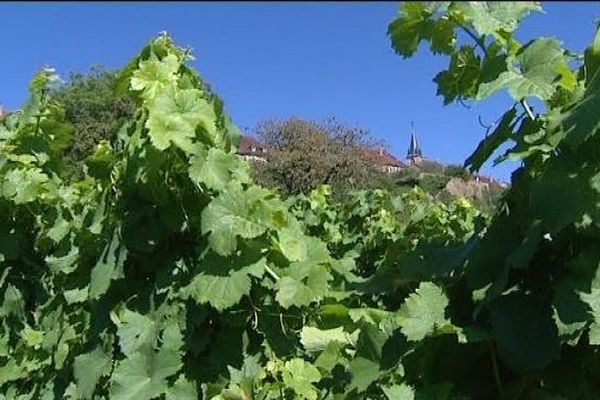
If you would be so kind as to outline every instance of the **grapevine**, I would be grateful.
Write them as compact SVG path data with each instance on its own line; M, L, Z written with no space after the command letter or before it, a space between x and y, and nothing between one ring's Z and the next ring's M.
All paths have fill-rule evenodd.
M119 88L132 93L136 103L135 115L87 158L82 179L73 181L62 156L73 129L51 90L58 80L55 70L43 69L32 79L29 99L22 109L0 121L0 399L208 399L212 400L255 399L595 399L600 390L597 378L600 368L599 192L600 160L600 32L581 58L574 58L556 39L540 38L521 45L513 35L523 17L542 9L538 3L406 2L388 30L393 49L406 58L415 54L424 40L433 52L450 57L449 68L434 77L444 101L480 101L506 89L516 102L464 164L476 171L507 141L515 145L495 162L514 158L523 162L495 214L487 218L463 198L442 204L418 188L396 197L383 190L356 191L345 203L335 201L328 186L285 200L252 182L249 164L235 154L241 135L225 112L223 102L189 65L190 52L177 46L166 33L152 40L122 71ZM527 102L533 96L545 101L546 109L535 115Z

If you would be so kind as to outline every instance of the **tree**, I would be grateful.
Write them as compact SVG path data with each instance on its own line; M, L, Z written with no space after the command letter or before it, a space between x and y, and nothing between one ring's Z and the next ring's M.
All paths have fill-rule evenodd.
M455 177L460 178L465 181L469 180L472 176L471 175L467 169L459 165L451 164L452 165L447 165L444 169L444 174L449 177Z
M67 81L54 90L52 94L54 98L65 110L65 117L74 127L72 138L70 144L65 151L64 156L72 175L81 177L83 169L83 162L94 150L102 140L111 140L125 121L133 115L134 109L133 95L129 93L119 94L116 90L118 71L108 70L101 66L93 66L87 74L76 72L71 72Z
M309 192L321 184L329 184L337 195L341 195L349 190L372 186L380 186L385 177L383 173L377 170L367 149L376 150L376 143L370 138L368 130L348 126L332 117L324 122L316 122L298 118L290 118L286 120L268 119L257 126L257 134L269 148L269 163L256 164L255 173L258 181L267 186L278 188L283 195L292 195Z

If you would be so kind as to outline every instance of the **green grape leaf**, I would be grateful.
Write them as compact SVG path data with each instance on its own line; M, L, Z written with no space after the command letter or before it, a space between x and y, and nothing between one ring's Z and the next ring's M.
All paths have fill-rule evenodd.
M419 341L432 334L439 328L450 323L445 316L445 311L448 304L448 299L441 288L430 282L421 282L415 293L410 294L402 305L395 318L396 322L400 327L403 334L411 341Z
M106 247L97 263L91 271L90 280L89 297L92 299L97 299L107 292L111 280L115 280L123 277L123 267L127 254L126 248L120 242L116 230L110 242Z
M25 301L22 293L18 288L11 284L8 284L4 292L4 299L0 308L0 317L8 317L13 315L20 319L25 319Z
M149 117L146 123L146 127L149 131L149 135L153 145L160 151L167 150L173 141L175 144L187 143L190 139L195 137L195 127L181 116L177 114L168 114L161 112L152 112ZM183 151L188 149L184 146Z
M344 363L345 359L342 352L344 346L337 341L331 341L324 349L315 360L314 365L324 371L331 371L337 364Z
M259 278L263 275L266 265L266 258L261 258L260 260L252 264L240 267L239 265L226 269L226 260L221 264L214 265L206 267L206 272L202 272L194 278L190 284L182 290L185 296L191 296L197 303L201 304L208 303L218 310L221 311L231 307L239 302L243 296L249 294L251 287L251 276Z
M69 304L82 303L88 299L89 286L82 288L76 288L64 291L63 296L68 305Z
M49 268L53 273L58 273L69 274L73 272L77 269L78 265L79 253L79 248L75 246L72 246L67 254L63 256L54 256L50 255L45 258L45 261Z
M234 177L239 183L248 183L250 179L248 168L237 155L229 153L217 148L210 148L206 154L199 154L192 157L188 171L190 179L197 184L203 183L209 188L220 191L224 189Z
M43 173L38 169L13 169L3 174L1 188L3 197L12 201L16 204L23 204L31 202L37 199L44 191L44 184L48 182L49 180L48 176Z
M409 57L415 53L421 40L427 38L427 33L429 18L429 14L423 2L402 2L401 9L402 16L396 19L389 25L387 33L390 37L393 49L405 58Z
M283 255L290 261L303 261L307 259L308 255L309 244L305 237L298 227L286 227L278 231L278 245Z
M203 98L203 92L197 89L176 89L171 85L165 88L156 99L152 106L151 111L171 115L178 115L191 126L196 126L201 123L207 131L212 132L216 131L215 122L216 117L213 108L209 102Z
M599 132L600 128L600 115L597 111L600 107L600 74L596 73L586 89L582 100L562 116L561 123L558 128L563 130L566 134L565 141L572 149L577 149L575 148Z
M23 378L27 377L28 373L27 369L18 364L14 359L10 359L6 364L0 367L0 386L4 387L7 382L16 381Z
M234 251L237 245L237 237L239 236L245 239L251 239L263 234L269 225L269 220L261 218L265 212L268 216L270 209L264 201L269 194L269 192L261 188L253 186L244 191L238 183L228 185L202 212L202 223L201 227L203 235L210 232L209 241L212 248L220 255L229 255Z
M585 50L584 55L585 75L586 81L586 85L590 85L594 78L600 68L600 27L597 27L596 33L593 41L591 45Z
M481 72L481 62L480 58L475 52L474 46L463 46L457 52L452 53L450 64L447 70L440 72L434 79L438 86L437 94L443 96L445 105L449 104L455 100L464 98L475 97Z
M485 99L497 91L506 88L514 99L518 101L530 96L534 96L544 100L550 99L556 90L555 82L566 73L571 74L560 42L554 39L542 38L531 41L519 50L514 60L518 65L509 66L509 70L501 73L495 80L480 84L476 99L479 100Z
M243 363L240 369L238 369L228 366L228 370L230 375L230 380L233 384L238 385L243 394L243 399L251 398L254 391L255 384L266 377L266 374L260 362L260 353L253 356L245 356Z
M177 78L176 73L181 63L175 55L170 54L161 60L156 60L140 61L138 69L133 74L130 81L131 89L135 91L144 91L144 95L146 99L155 99L160 91L166 86L169 86L176 82Z
M415 394L414 389L409 386L405 384L400 385L395 385L387 387L382 385L382 390L386 396L388 400L415 400Z
M304 326L300 332L300 341L307 352L316 352L323 351L331 342L336 341L343 345L352 345L357 342L355 337L352 341L352 336L344 331L343 327L339 327L335 328L322 330L318 328L309 326Z
M502 33L512 33L517 27L521 20L533 11L541 11L541 7L539 2L480 2L473 1L469 2L453 2L451 8L452 12L459 12L472 23L476 31L481 35L493 35L499 39L503 39Z
M431 43L430 48L434 54L440 53L449 54L452 52L456 40L456 36L454 30L456 26L454 22L449 19L439 19L435 21L432 20L429 26L430 31Z
M284 271L286 275L277 281L277 290L276 299L279 304L285 308L293 306L299 307L306 306L315 301L319 301L329 293L329 281L333 278L324 265L315 264L308 262L294 262Z
M96 148L93 154L86 158L85 163L88 168L88 173L93 177L100 179L109 179L113 167L116 161L116 157L107 141L102 141L97 144Z
M592 281L591 282L591 286L588 293L587 291L583 291L579 292L579 297L589 308L588 312L592 320L592 322L589 328L589 343L592 345L600 345L600 268L598 268ZM597 259L592 261L593 265L598 265Z
M137 352L122 361L118 362L111 377L111 383L109 393L111 399L120 400L150 400L167 392L168 386L166 378L176 373L181 367L182 363L178 353L171 350L162 350L157 352L151 351Z
M170 387L166 393L166 400L196 400L199 398L197 390L195 384L191 381L187 380L184 375L180 375L174 385Z
M282 376L284 384L294 390L294 392L306 399L311 400L316 400L318 397L318 393L313 384L317 382L321 379L321 375L318 369L314 366L300 358L295 358L285 362L285 366L282 372Z
M583 164L576 154L566 154L561 158L556 157L547 161L544 169L539 175L538 179L531 184L531 195L530 200L531 206L535 213L543 222L544 229L552 235L568 225L582 220L586 214L591 215L595 211L594 206L597 201L598 194L593 187L594 178L598 174L596 165ZM578 193L578 201L574 203L570 193L574 193L574 191ZM547 201L552 197L552 202Z
M54 223L54 225L47 231L46 236L54 241L54 243L58 243L70 232L71 224L60 215L59 216Z
M41 330L34 329L27 325L21 332L21 337L26 345L35 349L39 349L44 341L45 332Z
M492 333L497 345L500 358L513 368L521 370L541 369L560 356L560 346L557 329L552 319L552 311L549 306L540 304L532 297L519 292L513 292L494 301L491 305L491 317Z
M581 299L581 292L584 287L587 280L583 280L579 277L570 274L558 279L554 288L553 305L553 318L557 326L559 337L573 337L573 334L578 338L588 320L588 309L585 303ZM585 268L580 269L585 271Z
M349 387L350 390L355 389L360 393L364 392L367 388L381 376L382 372L379 367L379 364L373 361L363 357L356 357L350 362L349 371L352 376L352 380Z
M91 399L95 390L95 388L100 378L110 373L112 366L112 361L110 355L106 354L99 345L91 352L78 355L75 359L73 365L73 372L77 385L77 391L80 397L80 398Z
M155 322L147 316L143 315L125 308L119 315L113 314L113 320L117 326L117 334L119 338L119 343L121 350L125 355L130 356L139 350L153 347L155 343L158 332L158 328Z

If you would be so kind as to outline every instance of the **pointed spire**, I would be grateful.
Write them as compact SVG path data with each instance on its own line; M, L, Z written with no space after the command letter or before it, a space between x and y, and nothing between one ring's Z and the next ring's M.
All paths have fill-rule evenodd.
M418 143L417 137L414 128L414 124L412 120L411 122L411 139L407 155L407 158L410 159L422 158L422 153Z

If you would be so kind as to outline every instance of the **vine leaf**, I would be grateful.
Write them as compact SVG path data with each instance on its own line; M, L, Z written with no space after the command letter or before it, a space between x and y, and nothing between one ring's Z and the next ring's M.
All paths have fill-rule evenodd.
M111 373L112 361L110 355L105 353L99 345L95 349L90 352L81 354L75 358L73 366L73 372L77 385L78 394L83 398L87 399L91 399L95 390L96 385L101 377Z
M174 54L170 54L161 60L156 60L140 61L138 69L133 74L130 81L130 86L133 91L145 91L145 95L149 98L156 98L158 94L163 88L176 82L177 78L176 73L180 65L178 58Z
M493 35L499 39L503 39L503 34L508 33L512 33L517 27L520 21L532 11L541 11L540 2L476 2L453 2L450 10L459 12L473 24L473 26L479 35Z
M197 390L194 383L186 379L184 375L180 375L179 377L172 387L170 387L166 393L166 400L196 400L199 398Z
M262 277L266 266L266 259L262 258L253 264L242 266L232 266L228 269L224 267L228 264L227 260L211 265L205 267L205 270L195 277L189 285L183 289L184 296L190 296L199 304L203 304L207 303L213 306L217 310L221 311L231 307L239 302L243 296L249 294L251 287L251 276L258 278Z
M448 299L440 287L430 282L421 282L419 286L414 293L410 294L402 305L395 318L396 322L400 327L403 334L411 341L420 341L429 335L433 334L437 329L450 323L445 317L445 310L449 303Z
M452 53L450 64L447 70L441 72L434 78L434 82L438 84L437 94L444 97L444 105L448 105L457 99L475 97L481 72L481 59L475 52L474 46L463 46L457 52Z
M318 369L314 366L300 358L295 358L285 362L285 366L282 372L283 383L295 391L299 395L309 400L316 400L318 397L318 393L313 384L317 382L321 379L321 375Z
M180 356L176 351L170 350L161 350L157 352L151 351L137 352L118 363L111 377L110 398L117 400L150 400L165 393L169 387L166 378L176 373L181 367L181 360Z
M211 148L206 152L202 152L192 157L188 171L189 176L191 180L198 184L201 183L205 184L208 188L220 191L224 190L228 183L234 178L241 183L250 183L250 175L247 164L243 163L235 154L229 153L217 148Z
M533 96L546 100L550 99L556 90L555 82L559 80L564 83L567 90L573 90L576 82L573 78L573 74L568 66L561 43L554 39L542 38L531 41L520 49L515 58L510 58L509 70L502 72L495 80L480 84L476 100L483 100L499 90L507 88L511 96L517 101Z
M416 51L421 40L426 39L426 30L428 22L428 14L424 2L403 2L401 6L402 17L398 18L391 23L388 28L388 34L390 37L394 50L405 58L412 56Z
M299 307L308 305L315 301L321 300L329 291L329 282L332 278L331 274L324 265L307 262L294 262L284 271L285 275L277 283L277 290L276 299L278 303L285 308L293 306Z
M351 335L344 331L343 327L339 327L330 329L323 329L325 330L310 326L304 326L300 333L300 341L306 351L310 353L322 351L332 342L337 342L343 345L351 345L356 342L356 336L353 341Z
M261 218L268 209L264 201L270 192L264 189L254 186L244 191L240 184L232 183L202 211L202 234L210 233L209 240L210 245L218 254L226 256L232 253L236 249L238 236L248 240L263 234L269 225L269 221Z
M395 385L387 387L382 386L382 390L386 396L388 400L414 400L415 396L414 389L409 386L405 384Z
M549 306L541 304L533 298L520 292L513 292L496 300L490 305L491 315L492 333L497 344L499 357L516 370L525 370L540 369L546 366L553 360L558 358L560 354L560 345L557 329L552 319L552 312Z
M126 248L120 244L116 230L109 243L91 272L90 280L89 297L92 299L97 299L107 292L111 280L115 280L123 277L123 267L127 254Z

